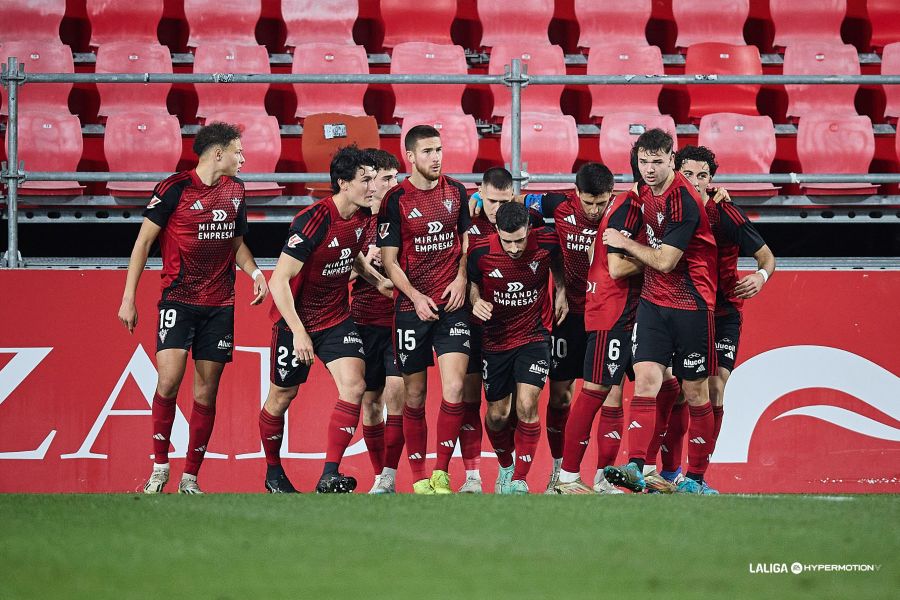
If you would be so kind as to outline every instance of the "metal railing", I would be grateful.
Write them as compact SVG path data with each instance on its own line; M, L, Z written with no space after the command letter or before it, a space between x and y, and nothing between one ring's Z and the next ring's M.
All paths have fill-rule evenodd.
M198 74L149 73L139 74L52 73L26 73L15 57L10 57L0 73L0 82L8 91L7 160L0 171L0 178L7 186L8 244L6 267L18 267L18 187L25 179L36 181L159 181L170 173L124 172L48 172L28 171L18 160L18 90L21 85L48 83L115 83L130 84L167 83L272 84L300 83L321 84L359 83L368 84L437 84L502 85L510 89L512 108L507 122L511 130L510 170L513 176L514 192L519 193L524 183L573 183L574 175L570 173L532 174L523 170L521 150L521 93L528 85L655 85L800 84L821 85L825 84L900 85L900 75L844 75L822 76L800 75L712 75L706 74L672 75L529 75L520 59L513 59L503 75L413 75L391 74L232 74L228 73ZM900 182L900 174L823 174L809 175L790 173L764 175L722 174L716 179L722 182L764 182L788 184L849 182L879 184ZM267 174L242 174L240 178L252 182L304 183L330 181L327 173L271 173ZM480 182L480 174L457 174L463 182ZM631 174L615 176L618 182L632 182Z

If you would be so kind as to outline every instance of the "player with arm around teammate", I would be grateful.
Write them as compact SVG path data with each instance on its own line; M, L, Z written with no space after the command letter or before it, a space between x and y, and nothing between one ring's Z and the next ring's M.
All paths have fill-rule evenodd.
M196 169L175 174L158 184L144 213L144 219L130 258L124 294L118 316L130 333L139 322L134 296L153 241L159 240L163 260L161 300L158 305L159 312L156 361L159 376L152 404L153 471L144 488L146 494L162 493L169 478L169 446L176 410L176 396L186 369L188 350L192 350L195 370L189 440L184 472L178 488L179 493L201 494L197 477L213 429L218 385L225 364L231 361L234 344L234 292L235 264L254 279L254 305L262 302L268 292L266 281L243 241L247 228L243 183L236 177L244 161L240 130L235 126L223 123L212 123L200 129L192 147L199 158Z

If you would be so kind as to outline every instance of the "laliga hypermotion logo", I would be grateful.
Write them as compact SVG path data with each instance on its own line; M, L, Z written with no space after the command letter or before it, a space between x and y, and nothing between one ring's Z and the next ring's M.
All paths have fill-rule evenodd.
M732 374L729 380L725 400L729 415L723 422L713 461L719 463L747 463L750 443L759 420L770 405L788 393L809 388L826 388L843 392L865 402L885 415L885 421L900 421L900 378L876 364L857 355L843 350L821 346L792 346L775 349L755 356L739 366ZM775 420L789 417L804 416L818 419L866 436L900 443L900 429L849 410L831 405L811 405L797 408L778 415Z

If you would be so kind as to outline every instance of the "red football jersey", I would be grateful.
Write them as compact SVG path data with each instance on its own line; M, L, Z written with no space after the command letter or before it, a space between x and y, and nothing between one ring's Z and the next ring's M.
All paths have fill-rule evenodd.
M379 292L377 288L361 277L357 277L354 281L352 289L351 315L357 324L365 325L393 327L393 301ZM371 246L375 246L376 242L377 216L373 215L370 219L370 225L367 229L367 237L361 251L365 254ZM376 268L381 274L385 276L384 268Z
M695 189L680 172L676 172L673 182L661 195L655 197L649 186L641 185L639 191L648 246L657 249L664 244L679 248L684 253L672 272L666 274L647 267L644 274L643 298L659 306L688 310L713 310L715 306L717 269L717 248L702 201Z
M502 249L498 234L476 240L470 248L467 267L470 282L478 287L482 298L493 305L492 318L482 324L482 346L485 351L496 352L512 349L534 342L546 341L549 337L550 323L546 307L550 302L548 290L551 259L560 252L558 242L552 230L542 228L530 232L524 254L514 260Z
M605 331L615 329L629 329L633 328L637 306L643 284L643 274L637 274L626 278L614 279L610 276L608 264L608 252L622 252L617 249L609 248L601 243L596 243L594 251L594 257L588 272L585 315L585 330L590 331ZM643 241L643 226L640 199L634 194L630 192L617 195L608 205L601 220L598 230L603 231L608 228L614 228L636 241Z
M438 305L445 304L449 300L440 298L445 289L458 276L462 251L462 237L470 226L467 192L462 184L445 176L441 176L436 186L430 190L419 190L407 179L387 193L378 216L378 236L377 243L379 247L390 246L398 247L398 263L415 289L431 298ZM398 291L400 311L415 311L412 301Z
M729 202L716 203L710 200L705 207L718 249L718 276L716 310L718 316L741 310L745 301L735 295L734 289L738 281L737 261L739 255L752 256L765 245L765 242L739 206Z
M162 275L162 300L201 306L227 306L234 304L235 259L234 238L245 235L247 227L243 182L236 178L223 176L217 185L207 186L198 177L195 170L174 174L158 184L143 215L162 228L159 238L163 264Z
M348 283L354 260L363 247L367 238L367 229L372 226L370 211L362 207L346 220L341 216L332 197L329 196L302 210L293 220L282 252L302 262L303 268L291 281L295 307L302 323L308 332L315 332L335 326L350 316ZM270 314L274 321L280 320L281 316L274 302Z

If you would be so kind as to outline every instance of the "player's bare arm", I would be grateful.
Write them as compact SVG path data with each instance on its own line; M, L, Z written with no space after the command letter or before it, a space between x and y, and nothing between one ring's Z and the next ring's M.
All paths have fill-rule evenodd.
M132 334L137 325L138 316L135 304L136 291L141 274L144 269L152 245L158 236L161 228L149 219L144 218L143 222L130 257L124 293L118 315L120 321Z
M459 263L458 273L455 279L447 286L442 294L441 299L449 298L445 309L449 312L455 311L464 305L467 281L466 269L468 245L468 234L464 234L462 241L462 251Z
M472 314L483 321L487 321L491 319L493 306L492 304L482 299L480 293L478 286L473 283L469 289L469 299L472 306Z
M399 248L394 246L383 246L382 251L382 259L386 273L392 282L395 288L408 297L413 303L418 317L424 321L438 320L438 308L434 301L414 288L399 264L398 259Z
M391 281L376 270L367 256L359 253L356 258L353 265L353 270L351 273L351 281L353 275L357 275L362 278L374 287L383 295L389 298L393 296L393 285Z
M314 360L314 354L312 341L298 315L294 303L293 294L290 287L290 281L300 273L304 263L282 252L279 258L269 282L269 287L275 304L293 335L294 354L298 360L307 365L311 365Z
M630 254L643 264L663 273L668 273L673 270L683 255L683 251L667 244L663 244L657 249L651 248L627 238L617 230L608 227L603 233L602 239L604 244L621 249Z
M562 256L557 254L551 258L550 269L552 274L554 286L554 314L557 325L561 324L567 316L569 311L568 303L566 295L564 268Z
M243 240L243 236L238 236L233 239L233 246L235 249L235 261L238 267L245 273L253 279L254 283L253 290L254 298L250 304L255 305L260 305L267 296L269 291L265 276L259 268L251 252Z
M616 253L607 253L608 271L612 279L624 279L630 277L643 271L643 265L635 259Z
M735 286L735 293L739 298L748 299L756 295L761 291L763 286L774 271L776 266L776 260L771 250L768 245L764 245L753 255L757 262L758 270L755 272L742 278ZM759 271L765 271L764 275Z

